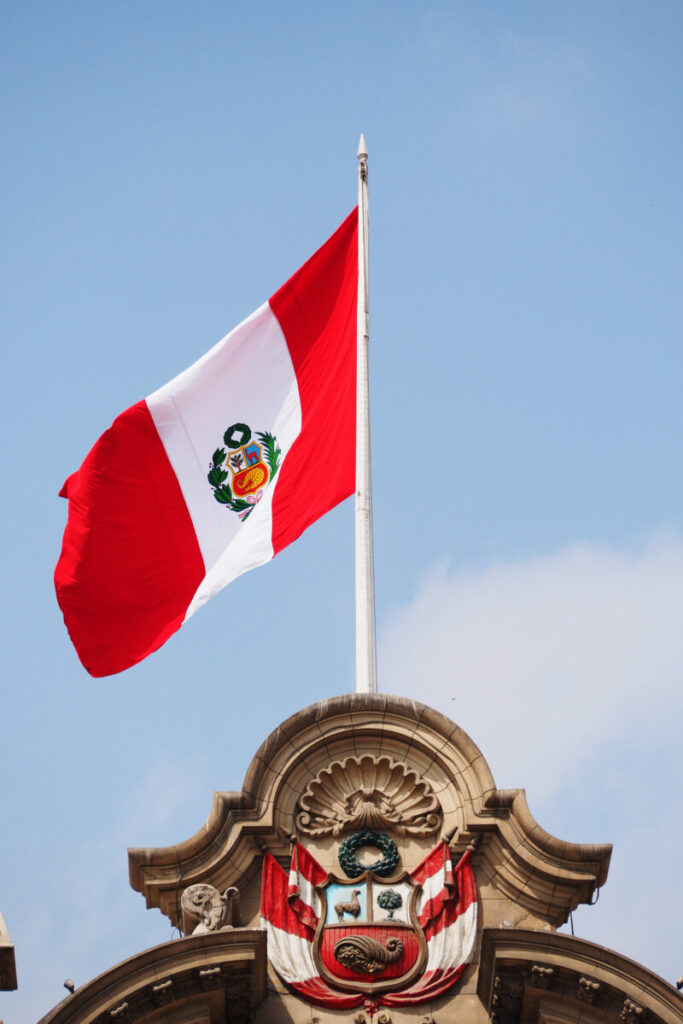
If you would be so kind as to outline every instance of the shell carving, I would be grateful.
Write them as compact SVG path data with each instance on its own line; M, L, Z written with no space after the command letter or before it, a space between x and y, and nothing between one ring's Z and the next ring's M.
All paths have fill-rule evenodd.
M312 836L339 836L342 832L353 829L391 829L398 834L425 835L438 830L442 820L441 808L429 782L400 762L396 762L386 756L378 757L370 754L334 762L317 774L299 799L296 823L299 830Z

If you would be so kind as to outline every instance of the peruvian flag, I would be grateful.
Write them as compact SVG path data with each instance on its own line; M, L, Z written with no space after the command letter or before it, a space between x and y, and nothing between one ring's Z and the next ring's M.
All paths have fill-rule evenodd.
M355 209L325 244L272 297L187 370L121 414L99 440L59 493L69 501L68 519L55 576L57 598L77 654L91 676L105 676L128 669L158 648L201 606L237 576L268 561L320 517L353 492L355 485L357 215Z

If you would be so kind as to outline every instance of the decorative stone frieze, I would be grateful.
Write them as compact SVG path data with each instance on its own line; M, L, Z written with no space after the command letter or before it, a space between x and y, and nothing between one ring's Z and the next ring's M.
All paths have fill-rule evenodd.
M554 969L550 967L546 967L535 964L530 969L531 982L534 986L546 989L549 988L554 974Z
M339 836L345 831L357 829L390 829L398 835L427 835L437 831L442 821L441 808L429 782L402 763L388 758L368 754L360 757L355 756L334 762L319 772L309 784L299 800L296 825L300 832L313 836Z
M644 1007L635 1002L628 997L624 1002L620 1015L620 1020L626 1024L637 1024L644 1019Z
M518 1024L524 997L524 980L522 976L511 974L502 974L495 977L493 987L493 995L489 1014L490 1024Z
M595 1005L601 985L597 981L581 976L578 981L577 996L579 1000Z
M679 1024L683 1018L683 999L674 987L644 967L613 951L570 935L560 933L550 934L526 928L498 928L483 930L477 988L477 993L493 1024L575 1024L580 1021L610 1024ZM539 982L544 977L551 979L546 989ZM596 1005L595 1012L585 1003Z
M222 971L220 966L209 968L202 968L197 971L201 989L206 990L219 989L222 985Z
M152 1001L155 1006L162 1006L167 1005L173 1002L175 997L172 978L166 980L152 986Z

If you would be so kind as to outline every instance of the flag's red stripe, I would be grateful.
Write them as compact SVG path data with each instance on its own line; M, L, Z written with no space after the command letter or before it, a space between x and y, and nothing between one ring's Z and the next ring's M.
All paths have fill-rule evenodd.
M307 925L301 921L288 902L288 875L275 860L269 852L264 856L262 879L261 913L273 926L311 942L315 932L315 928Z
M302 430L284 460L273 498L272 540L275 554L292 542L313 522L353 492L355 485L356 337L358 259L357 254L357 213L355 209L331 237L275 294L269 301L286 339L297 380L302 411Z
M157 649L180 627L193 596L206 572L193 526L176 477L144 400L122 413L96 443L77 472L69 478L61 493L69 499L68 519L55 576L57 596L70 635L82 664L96 678L126 670Z
M287 895L288 903L303 925L315 930L319 922L318 916L311 905L306 902L300 891L299 879L303 878L313 886L322 884L327 877L327 873L301 844L297 842L293 848ZM291 880L293 875L297 880L294 885Z
M314 886L320 885L327 879L327 873L317 861L313 857L306 848L297 842L292 854L292 869L297 871Z
M444 848L447 848L445 843L441 842L429 853L411 873L412 876L418 884L424 885L427 879L432 876L438 874L444 870ZM450 855L448 852L448 860L450 860Z

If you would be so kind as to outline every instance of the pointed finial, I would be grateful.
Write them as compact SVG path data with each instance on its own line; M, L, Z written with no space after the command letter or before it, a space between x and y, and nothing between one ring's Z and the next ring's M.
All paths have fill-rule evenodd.
M357 154L357 159L362 160L367 159L368 155L365 139L363 133L361 133L359 143Z

